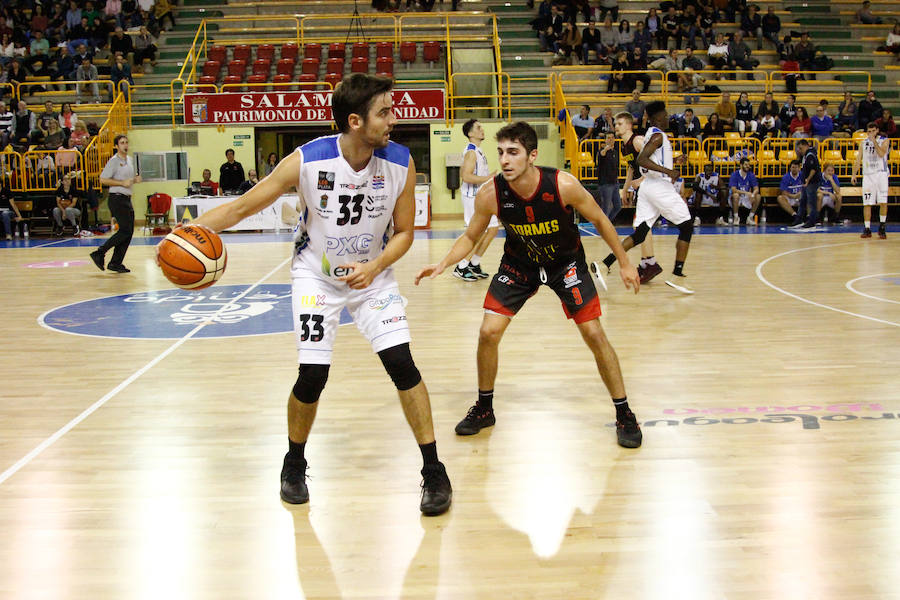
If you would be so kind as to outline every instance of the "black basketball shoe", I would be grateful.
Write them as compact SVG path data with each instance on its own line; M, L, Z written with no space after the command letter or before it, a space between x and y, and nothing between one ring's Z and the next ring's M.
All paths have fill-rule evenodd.
M283 468L281 474L281 487L280 496L283 501L290 504L303 504L309 501L309 495L307 486L305 481L306 477L307 463L306 459L298 459L292 458L288 452L284 458Z
M617 442L620 446L628 448L636 448L641 446L642 440L642 433L636 419L635 415L629 410L626 414L624 419L616 421Z
M481 429L495 425L495 417L492 408L485 408L475 403L469 410L465 418L458 423L455 429L456 435L473 435L478 433Z
M452 491L451 484L443 464L439 463L425 465L421 471L423 477L420 510L425 516L434 516L439 515L447 511L451 505Z
M470 265L469 269L471 273L480 279L488 278L489 274L484 272L479 265Z

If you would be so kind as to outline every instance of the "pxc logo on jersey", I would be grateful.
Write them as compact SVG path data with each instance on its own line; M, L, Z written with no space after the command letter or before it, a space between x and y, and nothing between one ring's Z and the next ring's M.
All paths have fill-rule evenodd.
M379 174L372 177L372 190L384 189L385 179L383 175Z
M210 338L286 333L293 330L291 293L290 284L268 284L255 287L247 294L239 298L249 287L245 285L218 286L200 291L168 290L144 292L100 298L56 308L38 318L40 325L63 332L87 336L136 339L175 339L183 337L198 325L208 321L193 337ZM301 296L304 305L317 306L325 302L325 296ZM341 316L341 323L352 322L346 310Z
M370 299L367 304L369 309L375 311L383 311L389 306L395 303L404 304L404 299L400 294L390 293L388 295L376 298Z
M334 190L335 176L334 172L319 171L317 179L317 189L322 190L330 191Z
M351 254L363 254L368 252L375 237L370 234L361 234L357 236L337 237L326 236L326 247L327 251L337 251L336 256L341 256Z
M566 289L570 288L581 283L581 280L579 279L577 274L576 263L572 262L567 268L563 281L564 285Z

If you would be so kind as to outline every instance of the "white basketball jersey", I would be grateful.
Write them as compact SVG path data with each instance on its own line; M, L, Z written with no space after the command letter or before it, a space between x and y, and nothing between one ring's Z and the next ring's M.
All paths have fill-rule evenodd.
M862 158L862 169L863 175L874 175L880 173L886 173L888 170L888 157L887 153L882 157L877 154L875 143L866 138L861 141L859 151ZM877 135L876 139L880 146L883 144L886 138Z
M474 172L474 176L488 176L490 173L486 157L482 150L473 143L469 142L464 151L463 158L468 151L474 151L476 158ZM482 184L472 184L463 182L461 188L463 194L470 197L474 197Z
M341 153L338 135L318 138L298 148L302 161L300 169L298 189L302 204L300 221L294 231L295 251L292 272L303 266L331 279L348 274L341 266L354 262L367 262L379 256L392 233L392 216L396 200L406 185L410 153L407 147L391 142L385 148L377 149L368 164L359 172L353 170Z
M649 127L644 136L645 143L649 143L652 137L656 133L662 134L663 143L650 157L651 161L658 165L669 169L673 169L673 156L670 142L666 133L655 127ZM646 169L641 166L641 171L643 175L651 179L655 179L669 181L669 177L659 172Z
M719 176L717 172L714 172L709 178L702 171L699 175L699 190L695 190L695 196L699 197L705 195L709 197L716 198L718 194L719 180ZM697 192L699 192L700 196L697 196Z

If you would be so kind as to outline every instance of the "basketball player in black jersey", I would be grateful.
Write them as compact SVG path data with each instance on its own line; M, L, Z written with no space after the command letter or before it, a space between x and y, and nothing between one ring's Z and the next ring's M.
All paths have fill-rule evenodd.
M500 129L496 135L502 174L485 183L477 193L474 214L466 231L456 242L440 263L424 267L416 278L416 285L424 277L434 278L467 254L487 227L492 215L496 215L505 227L507 237L500 265L490 285L484 304L485 312L480 331L477 356L479 389L477 402L455 429L458 435L472 435L496 422L492 406L494 381L497 373L499 343L512 318L541 285L549 286L561 300L565 314L574 320L583 338L593 353L601 376L615 404L618 443L624 447L640 447L642 435L634 415L628 406L624 385L616 353L606 337L598 318L601 313L596 289L587 266L573 209L589 219L620 261L620 275L626 287L638 291L640 284L636 269L631 265L611 223L591 196L572 175L551 168L535 166L537 139L534 129L525 122L517 122Z

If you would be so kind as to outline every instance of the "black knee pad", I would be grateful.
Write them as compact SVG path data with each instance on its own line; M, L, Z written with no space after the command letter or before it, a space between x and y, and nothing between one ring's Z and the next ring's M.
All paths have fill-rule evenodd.
M299 369L298 377L293 387L292 393L300 402L310 404L317 402L322 391L327 381L330 365L308 364L300 364Z
M399 391L403 391L408 390L416 386L422 379L411 355L410 348L408 343L404 343L378 352L378 355L392 380Z
M689 219L688 220L678 225L679 233L678 240L688 243L691 241L692 236L694 228L693 220Z
M645 240L648 233L650 229L646 222L642 222L635 230L630 237L632 238L634 246L638 246Z

